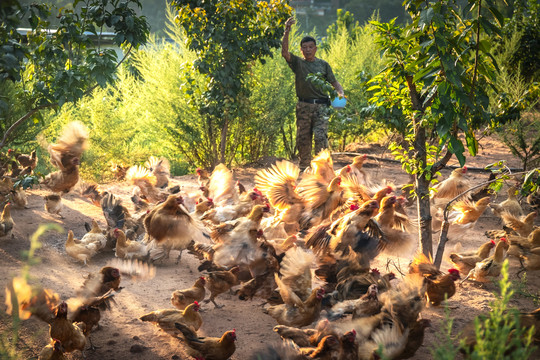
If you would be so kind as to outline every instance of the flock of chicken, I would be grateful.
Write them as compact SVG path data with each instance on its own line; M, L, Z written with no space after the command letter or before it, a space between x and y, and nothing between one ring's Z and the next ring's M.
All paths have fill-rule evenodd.
M196 359L226 360L235 352L236 330L228 331L216 338L199 336L197 332L203 321L199 311L201 302L212 302L217 308L216 297L234 288L241 301L261 297L267 304L263 311L279 323L273 330L284 340L282 345L262 349L253 355L253 359L410 359L422 344L425 330L431 323L419 316L425 305L437 306L455 294L460 273L473 280L484 282L498 277L506 255L518 257L526 270L540 270L540 229L534 227L535 212L524 215L514 187L510 187L507 200L499 204L491 203L487 187L471 194L466 167L454 170L449 178L436 184L431 195L435 224L448 200L465 193L450 211L449 239L461 238L474 225L488 206L503 220L504 228L486 233L490 239L475 252L450 254L449 259L456 267L442 273L425 255L417 254L400 282L393 273L382 274L370 264L383 255L412 256L416 247L415 222L407 216L408 199L397 195L393 184L374 184L363 167L366 156L356 156L351 164L335 171L330 153L324 149L302 175L295 164L284 160L257 172L252 190L234 180L233 172L219 164L211 173L197 168L199 192L187 195L180 187L169 187L169 168L166 159L151 158L144 167L118 168L120 176L133 185L132 201L136 213L131 213L118 197L93 185L83 190L83 195L102 208L108 227L102 230L94 219L83 237L76 239L70 229L65 245L66 254L86 265L97 252L112 250L117 258L148 263L162 262L174 250L179 251L178 263L184 250L200 259L202 275L191 288L173 291L171 298L173 308L156 310L141 316L140 320L154 323L164 331L184 342L188 353ZM38 317L50 325L51 344L42 351L39 359L62 359L65 351L84 350L91 331L98 324L101 311L109 306L120 289L121 267L107 266L87 280L75 300L63 301L51 290L31 287L23 283L11 288L18 296L21 312ZM51 163L59 169L40 183L55 193L46 197L46 210L60 214L62 194L71 190L79 180L80 157L87 146L88 133L80 123L70 123L56 144L49 146ZM0 195L15 203L25 192L14 189L11 175L4 177ZM8 236L14 226L8 203L4 208L0 222L0 236ZM522 318L540 319L536 313L523 313ZM187 208L194 197L196 202L191 213ZM536 205L536 195L532 194L528 203ZM467 345L474 346L474 335L467 339ZM34 159L32 170L37 160L34 152L28 159ZM535 340L540 340L540 330L536 331ZM17 157L23 168L26 163Z

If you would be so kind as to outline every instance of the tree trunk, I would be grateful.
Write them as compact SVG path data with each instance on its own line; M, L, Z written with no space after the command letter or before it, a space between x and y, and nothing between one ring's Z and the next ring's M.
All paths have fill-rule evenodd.
M418 172L415 176L415 184L417 196L418 215L419 223L419 235L420 239L419 246L419 250L427 256L432 256L432 221L430 207L429 186L431 181L426 178L424 173ZM426 130L415 122L415 138L414 145L416 160L420 163L419 166L423 168L427 164L426 141Z
M224 164L225 164L225 157L227 141L228 129L228 121L226 118L225 121L221 130L220 149L220 162Z

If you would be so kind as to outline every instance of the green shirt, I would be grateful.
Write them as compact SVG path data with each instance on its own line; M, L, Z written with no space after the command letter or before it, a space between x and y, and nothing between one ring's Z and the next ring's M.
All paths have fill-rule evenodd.
M311 73L321 73L326 80L330 83L334 83L336 79L330 66L327 62L321 59L317 58L310 62L302 58L292 54L290 54L291 61L287 63L295 74L295 85L297 97L305 99L325 99L329 97L321 90L316 88L312 82L306 80L307 75Z

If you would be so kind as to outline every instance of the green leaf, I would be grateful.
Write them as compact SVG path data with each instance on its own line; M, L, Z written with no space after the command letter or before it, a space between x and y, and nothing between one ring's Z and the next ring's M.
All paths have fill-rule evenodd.
M478 142L473 132L467 132L466 135L466 140L468 149L471 156L476 156L478 151Z
M462 141L455 137L450 137L449 147L449 151L455 155L459 161L461 168L465 165L466 160L463 154L465 150Z

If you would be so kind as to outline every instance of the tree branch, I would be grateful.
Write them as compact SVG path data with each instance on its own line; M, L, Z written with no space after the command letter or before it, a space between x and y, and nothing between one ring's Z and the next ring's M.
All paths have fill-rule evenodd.
M523 171L515 173L512 173L508 167L508 172L502 174L494 179L477 185L456 196L447 203L444 210L444 218L439 239L439 243L437 248L437 252L435 257L434 264L439 269L441 264L446 242L448 241L447 235L450 224L448 218L449 209L451 204L466 194L477 189L498 181L502 179L506 176L514 176L525 174L530 171Z
M6 141L9 135L19 126L25 121L38 111L49 107L55 106L57 104L48 104L46 105L42 105L35 108L31 110L23 116L20 118L7 129L0 143L0 148L4 147L6 143Z
M7 139L10 134L25 121L38 111L43 109L52 107L57 106L57 102L52 104L42 105L35 108L31 110L20 118L7 129L0 143L0 148L4 147ZM124 56L116 66L115 71L120 66L131 52L133 46L131 45ZM83 96L89 95L99 84L96 84L90 88L85 92Z

